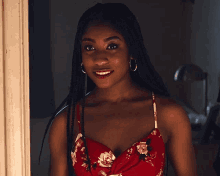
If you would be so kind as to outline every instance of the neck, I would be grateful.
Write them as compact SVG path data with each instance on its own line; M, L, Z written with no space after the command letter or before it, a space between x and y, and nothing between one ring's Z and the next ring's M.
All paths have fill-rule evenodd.
M127 83L127 84L115 86L110 88L101 88L95 87L95 89L90 93L94 95L95 99L100 102L111 103L116 104L120 103L127 102L135 97L140 96L141 96L140 94L144 92L146 93L146 90L142 88L134 82L131 81Z

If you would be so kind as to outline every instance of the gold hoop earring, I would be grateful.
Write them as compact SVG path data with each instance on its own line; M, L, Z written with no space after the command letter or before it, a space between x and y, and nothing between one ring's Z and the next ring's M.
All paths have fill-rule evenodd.
M81 63L81 69L84 74L86 74L86 73L83 69L83 67L82 69L83 63Z
M136 60L134 60L135 62L135 68L136 69L132 70L131 65L131 60L133 59L130 59L130 63L129 61L131 71L133 71L133 72L137 70L137 64Z

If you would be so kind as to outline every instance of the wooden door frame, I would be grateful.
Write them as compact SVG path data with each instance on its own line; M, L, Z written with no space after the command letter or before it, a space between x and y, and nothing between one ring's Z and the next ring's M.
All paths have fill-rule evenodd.
M28 19L28 0L1 0L0 12L0 37L1 41L0 48L0 176L30 176L30 129L29 82L29 42Z

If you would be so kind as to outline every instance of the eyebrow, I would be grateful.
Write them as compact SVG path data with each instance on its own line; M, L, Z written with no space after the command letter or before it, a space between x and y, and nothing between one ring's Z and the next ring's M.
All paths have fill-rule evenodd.
M113 37L109 37L103 40L106 42L110 40L118 39L121 40L118 36L111 36ZM83 42L84 41L90 41L94 43L95 43L95 40L90 38L85 38L81 41Z

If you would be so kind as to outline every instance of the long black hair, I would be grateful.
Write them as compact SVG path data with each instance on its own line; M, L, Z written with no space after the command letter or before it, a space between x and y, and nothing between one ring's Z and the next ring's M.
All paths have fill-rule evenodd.
M83 99L82 106L81 128L86 151L87 160L89 171L91 167L91 164L89 158L88 150L86 146L85 134L84 129L84 113L85 99L86 87L88 92L94 89L96 85L94 84L92 80L83 73L81 69L82 56L81 49L81 43L83 35L91 23L92 22L97 22L108 23L112 26L121 34L122 34L128 46L129 55L136 59L138 68L136 72L130 72L130 75L133 81L142 87L146 88L150 91L152 91L156 94L165 97L170 97L170 95L160 76L156 71L151 63L146 49L144 43L140 27L136 18L126 5L119 3L108 3L104 4L98 3L96 5L90 8L84 12L80 19L78 23L77 32L75 38L74 48L72 62L72 71L70 87L69 94L55 111L48 123L44 136L41 148L40 154L41 155L43 144L46 134L51 123L66 102L68 107L67 120L67 127L66 125L68 143L67 148L67 156L69 175L71 175L74 171L72 164L71 155L71 151L75 144L72 140L73 138L73 132L75 113L75 107L78 101ZM72 118L71 129L69 129L70 125L70 110L72 106ZM39 157L39 164L40 162L40 156Z

